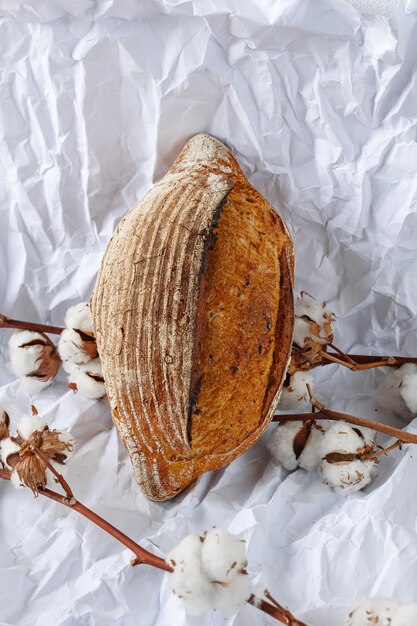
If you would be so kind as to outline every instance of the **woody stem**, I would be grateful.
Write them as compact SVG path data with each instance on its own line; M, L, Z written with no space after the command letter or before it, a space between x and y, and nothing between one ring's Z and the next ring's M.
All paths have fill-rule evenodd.
M0 328L11 329L16 329L34 331L43 333L54 334L60 335L64 329L59 327L35 323L12 319L0 313Z
M118 529L78 501L73 496L69 498L47 488L38 487L39 494L78 512L117 540L132 551L137 557L131 564L145 564L167 572L173 572L173 569L161 558L147 551ZM285 624L289 626L307 626L295 620L289 622L286 614L282 612L279 608L263 600L251 595L247 602ZM0 467L0 478L10 480L11 476L11 472Z
M308 413L292 414L275 414L273 420L275 422L319 420L342 421L372 429L394 437L402 443L417 443L417 436L407 432L375 421L346 414L330 410L322 405L322 409L318 408L319 403L315 403L315 407L317 411Z
M165 563L164 559L160 558L144 549L122 532L78 501L73 496L70 500L65 496L47 488L38 487L38 493L43 496L55 501L71 509L76 511L98 526L132 551L140 561L141 563L150 565L162 570L171 572L172 568ZM9 481L11 474L8 470L0 469L0 477Z
M53 474L61 485L66 493L68 499L72 499L74 497L71 489L67 482L61 474L55 469L46 456L42 451L35 447L33 449L34 454L37 456Z
M324 361L326 361L321 364L326 365L332 363L336 363L354 371L359 371L382 367L399 367L404 364L409 363L417 364L417 358L413 357L387 356L358 355L354 354L344 354L338 348L336 353L321 351L321 356Z

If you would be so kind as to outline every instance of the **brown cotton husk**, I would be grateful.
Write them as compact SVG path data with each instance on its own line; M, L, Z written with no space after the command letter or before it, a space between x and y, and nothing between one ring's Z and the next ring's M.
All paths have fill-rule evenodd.
M18 475L22 483L31 489L35 492L41 487L45 488L47 481L46 473L47 465L41 456L45 456L48 462L53 461L60 464L64 464L68 456L68 452L72 450L72 443L69 441L64 441L60 439L61 432L57 431L50 431L47 426L43 431L34 431L29 438L21 443L20 451L8 456L7 462Z
M90 360L94 360L98 357L97 344L94 335L87 334L79 329L75 328L74 331L79 335L82 342L82 349L84 353L88 356Z
M38 345L43 347L42 353L37 362L38 368L27 375L30 377L35 378L43 382L47 382L56 376L61 365L61 361L56 347L45 335L45 339L35 339L20 346L22 348Z

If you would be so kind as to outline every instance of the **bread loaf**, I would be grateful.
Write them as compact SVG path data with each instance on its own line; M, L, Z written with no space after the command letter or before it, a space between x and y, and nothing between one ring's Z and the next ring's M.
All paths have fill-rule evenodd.
M169 171L121 221L103 257L91 302L93 324L114 422L131 458L137 482L146 496L157 501L173 497L204 472L222 467L252 446L265 430L274 412L290 358L294 319L293 306L293 245L283 222L275 211L247 180L229 149L213 137L201 134L191 138Z

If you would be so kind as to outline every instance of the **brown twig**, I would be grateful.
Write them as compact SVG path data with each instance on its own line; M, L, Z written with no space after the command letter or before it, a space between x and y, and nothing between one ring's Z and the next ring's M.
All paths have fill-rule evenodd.
M59 327L35 323L12 319L0 313L0 328L10 329L14 329L27 330L34 331L42 333L55 334L60 335L64 329Z
M172 568L161 558L149 552L140 546L125 534L78 501L73 496L70 500L65 496L49 489L38 487L39 494L63 505L79 513L98 526L132 551L141 563L150 565L162 570L172 572ZM10 471L4 469L0 469L0 478L10 480L11 475Z
M345 367L353 371L361 371L381 367L399 367L404 364L409 363L417 364L417 358L411 357L387 356L357 355L344 353L338 348L332 344L331 344L336 353L321 351L320 354L324 361L322 365L333 363L336 363Z
M147 551L129 537L81 503L74 498L71 490L62 476L58 474L46 460L40 457L56 476L61 478L60 483L66 491L67 497L47 488L38 487L38 493L77 512L85 517L113 537L132 551L137 557L131 561L132 565L144 564L172 573L173 569L161 558ZM296 620L287 610L282 608L278 603L271 604L262 599L258 599L252 594L247 602L255 607L288 626L306 626L305 624ZM0 478L10 481L11 472L0 467ZM288 616L291 616L292 621L288 621ZM67 485L65 489L63 482Z
M396 438L401 443L417 443L417 435L371 420L331 410L315 399L311 393L311 387L307 385L309 391L311 404L318 410L314 412L295 414L276 414L272 420L276 422L295 421L305 421L326 419L332 421L344 421L352 424L357 425L375 430Z
M252 595L247 602L255 606L284 624L288 626L306 626L305 623L298 620L284 607L276 601L266 588L263 592L265 596L271 603Z

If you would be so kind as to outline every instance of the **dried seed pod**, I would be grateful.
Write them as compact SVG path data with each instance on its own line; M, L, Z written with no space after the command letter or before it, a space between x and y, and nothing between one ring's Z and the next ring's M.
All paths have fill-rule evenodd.
M289 361L294 322L293 303L293 245L283 222L271 206L248 182L229 149L212 137L202 134L191 138L165 177L122 219L104 254L91 303L93 326L114 421L130 455L138 484L148 497L159 501L173 497L204 472L224 466L253 445L265 430L274 412Z

